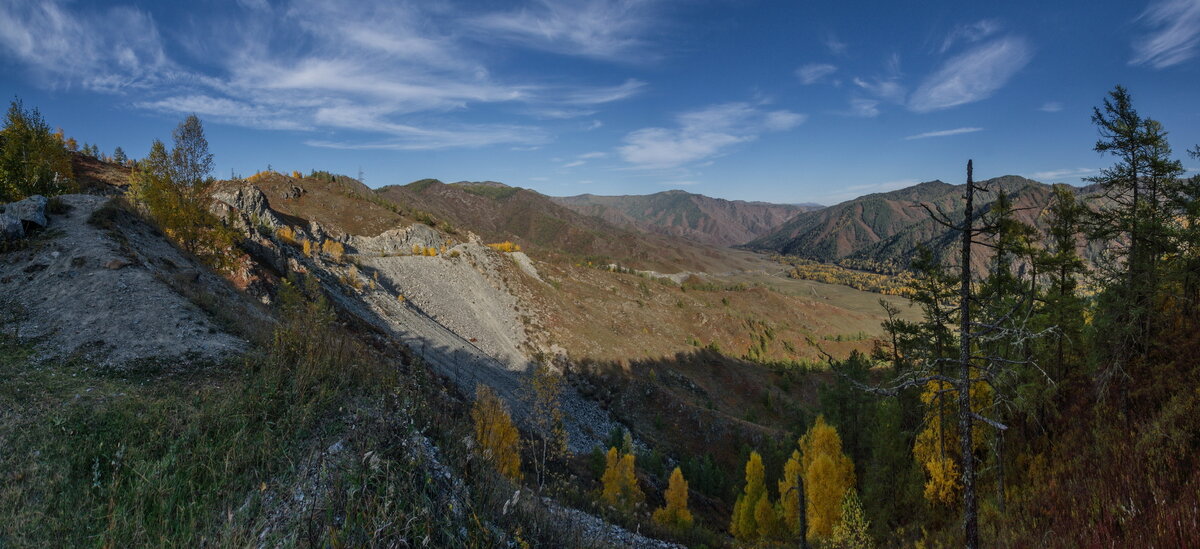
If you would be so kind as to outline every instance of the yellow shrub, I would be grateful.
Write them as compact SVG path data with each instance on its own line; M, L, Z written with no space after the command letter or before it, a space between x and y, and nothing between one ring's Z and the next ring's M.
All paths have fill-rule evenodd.
M297 244L295 232L291 227L284 226L277 229L276 233L277 237L285 243L292 245L296 245Z
M302 247L303 254L307 257L313 257L313 253L315 248L313 242L307 239L302 237L300 240Z
M291 176L295 179L299 179L303 178L303 175L298 171L293 171Z
M424 255L431 257L438 255L438 251L436 247L424 247Z
M506 241L498 243L486 244L491 248L501 252L517 252L521 251L520 246L510 241Z
M345 251L343 243L333 240L325 240L322 244L322 252L329 256L336 261L339 262L343 261Z
M419 245L415 244L414 244L412 248L412 254L415 255L423 255L423 247Z

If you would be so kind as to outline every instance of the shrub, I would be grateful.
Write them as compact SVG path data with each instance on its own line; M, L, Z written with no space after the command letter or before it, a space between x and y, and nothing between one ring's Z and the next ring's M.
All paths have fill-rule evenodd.
M493 249L502 252L508 253L521 251L520 246L510 241L503 241L505 242L486 244Z
M334 260L340 263L344 258L345 251L343 243L333 240L326 240L321 244L322 252Z

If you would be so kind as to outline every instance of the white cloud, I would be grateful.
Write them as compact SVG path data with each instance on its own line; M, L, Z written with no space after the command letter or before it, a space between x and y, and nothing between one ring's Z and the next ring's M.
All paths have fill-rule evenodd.
M1134 55L1130 64L1147 64L1156 69L1163 69L1186 61L1194 57L1200 42L1200 0L1160 0L1147 8L1138 18L1148 28L1148 33L1133 42Z
M594 105L612 102L626 99L641 92L646 83L633 79L628 79L623 84L616 86L578 89L565 93L561 100L564 103L580 105Z
M308 130L313 128L291 117L287 109L273 109L265 105L253 105L224 98L202 95L171 96L157 101L149 101L134 103L139 108L175 114L194 113L206 119L215 120L222 123L247 127L281 130Z
M1032 49L1024 39L1016 37L1005 37L988 42L950 59L922 83L909 98L908 108L916 112L927 112L944 109L985 99L1001 87L1029 62L1032 56Z
M597 129L603 126L605 124L599 120L593 120L588 123L584 129L584 131L589 131Z
M862 98L850 98L850 115L869 118L877 116L881 113L878 107L881 101Z
M631 97L645 90L646 83L631 78L613 85L584 85L558 80L551 84L521 77L516 81L494 76L484 61L494 56L462 27L471 15L428 3L343 0L294 0L272 4L264 0L238 0L241 8L230 13L215 11L194 28L161 33L150 13L125 7L93 8L66 0L19 2L0 0L0 56L18 61L50 87L77 86L126 96L134 107L162 113L197 113L212 121L261 129L288 130L344 130L382 134L382 138L332 136L310 141L320 146L414 149L507 144L526 148L550 140L544 129L530 126L462 123L463 113L490 104L518 104L511 111L546 120L596 116L601 106ZM209 60L203 67L184 67L168 57L164 37L174 40L192 58ZM596 17L579 25L599 24L601 12L580 4L581 11ZM564 7L548 4L535 10L565 14ZM630 4L629 10L643 15L646 10ZM622 4L610 2L605 5L617 12ZM600 127L596 119L586 129Z
M747 103L726 103L677 115L677 128L644 128L630 133L624 137L625 144L617 149L626 162L645 169L662 169L673 168L719 155L723 149L735 144L756 139L760 134L770 131L784 131L795 127L806 121L806 115L782 110L769 112Z
M903 85L896 79L873 79L869 81L856 77L852 81L857 86L873 95L885 100L895 102L902 102L906 91Z
M699 182L690 180L675 180L677 181L661 182L660 185L668 187L679 187L699 185Z
M467 24L484 32L480 39L500 39L517 43L523 46L561 54L627 61L641 61L652 55L645 52L647 42L642 36L655 23L654 2L643 0L543 0L510 12L486 14L469 20Z
M1044 112L1053 113L1062 111L1064 107L1061 102L1046 102L1038 109Z
M840 41L834 33L830 32L824 41L824 44L829 51L835 55L844 55L847 51L848 47L846 43Z
M163 50L162 40L151 16L139 10L127 7L113 7L98 11L72 11L73 7L56 0L45 0L36 2L0 2L0 52L7 52L25 64L50 86L80 85L88 90L115 91L136 87L140 88L176 76Z
M804 65L796 70L796 75L804 85L810 85L818 82L837 71L837 66L830 64L813 63Z
M994 34L1000 30L1001 26L999 22L993 19L986 19L971 24L958 26L946 37L939 51L944 53L951 49L956 43L964 41L972 43L982 40Z
M1099 170L1091 168L1076 168L1074 169L1063 169L1043 171L1032 174L1033 179L1051 182L1067 179L1077 179L1098 174Z
M571 168L581 166L587 163L585 160L577 160L562 165L565 168Z
M940 137L971 133L982 131L984 128L974 127L961 127L959 128L926 132L905 137L904 140L912 140L929 138L934 137Z
M578 158L585 159L595 159L607 157L609 153L598 151L580 154Z

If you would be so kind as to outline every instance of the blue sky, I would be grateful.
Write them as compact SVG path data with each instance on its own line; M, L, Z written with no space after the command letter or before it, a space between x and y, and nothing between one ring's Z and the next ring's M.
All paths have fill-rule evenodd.
M447 181L492 179L550 194L641 194L676 188L731 199L829 203L933 179L961 182L966 158L974 158L978 177L1015 174L1072 184L1112 162L1090 150L1096 138L1089 112L1116 83L1128 86L1141 113L1164 122L1179 157L1200 140L1200 0L1008 2L797 2L690 0L640 0L505 2L347 0L126 2L0 0L0 93L38 107L51 124L109 153L118 144L133 156L145 155L153 138L168 139L174 124L193 111L204 120L220 178L266 169L359 173L374 187L432 177Z

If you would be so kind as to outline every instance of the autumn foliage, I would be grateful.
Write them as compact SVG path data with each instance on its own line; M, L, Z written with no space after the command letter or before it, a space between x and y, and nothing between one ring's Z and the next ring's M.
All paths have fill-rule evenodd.
M740 541L750 542L773 537L778 533L778 521L765 486L765 471L761 455L757 452L751 452L745 467L745 486L734 507L730 528L731 533Z
M518 432L512 421L507 407L491 389L483 385L479 385L476 390L476 399L471 411L478 453L485 459L490 461L501 475L517 482L521 479L519 447L520 441Z
M602 500L612 506L626 512L630 512L643 502L644 495L638 484L635 471L635 456L631 453L622 454L616 447L611 447L606 456L606 465L602 478Z
M843 452L841 439L836 429L827 423L823 416L819 416L814 424L799 442L801 453L801 466L803 470L807 499L808 536L815 538L828 538L832 533L834 527L841 519L841 504L848 490L853 490L856 482L853 462Z
M692 513L688 509L688 485L680 468L676 467L670 476L668 488L664 495L666 501L664 507L655 510L652 517L655 522L668 528L676 530L685 530L691 527L693 523Z
M510 241L503 241L505 242L486 244L491 248L498 251L508 253L521 251L521 247L518 245Z

